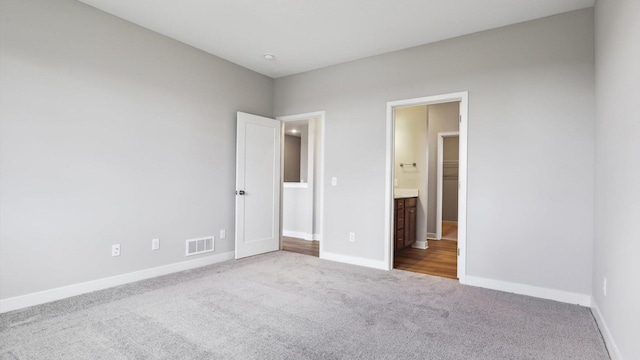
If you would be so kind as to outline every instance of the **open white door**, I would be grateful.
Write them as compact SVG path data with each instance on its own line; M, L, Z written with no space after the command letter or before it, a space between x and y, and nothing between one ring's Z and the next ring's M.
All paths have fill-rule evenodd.
M236 201L235 252L236 259L278 250L280 245L280 194L281 154L281 121L249 114L238 112L237 117Z

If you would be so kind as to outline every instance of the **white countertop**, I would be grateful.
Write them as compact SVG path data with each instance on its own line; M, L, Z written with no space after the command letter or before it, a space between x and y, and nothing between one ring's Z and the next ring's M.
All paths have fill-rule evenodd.
M416 195L417 196L410 195L394 195L394 199L412 198L414 198L418 196Z
M409 198L418 197L419 191L418 193L418 189L401 189L397 188L395 189L394 190L394 199Z

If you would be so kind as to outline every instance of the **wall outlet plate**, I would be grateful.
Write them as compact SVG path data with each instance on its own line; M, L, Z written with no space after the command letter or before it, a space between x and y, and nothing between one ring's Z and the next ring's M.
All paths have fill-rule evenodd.
M227 230L223 229L221 231L220 229L219 239L225 239L226 237L226 231Z
M120 244L113 244L112 247L112 255L113 257L117 256L120 256Z
M156 239L152 239L152 250L159 250L160 246L160 239L158 238L154 238Z
M355 242L355 234L354 232L350 232L349 235L349 241L351 242Z

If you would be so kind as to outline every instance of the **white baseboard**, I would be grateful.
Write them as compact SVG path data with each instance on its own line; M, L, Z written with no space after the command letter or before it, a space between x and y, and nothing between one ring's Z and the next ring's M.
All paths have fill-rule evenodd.
M322 239L322 235L320 234L313 234L313 240L316 241L321 241Z
M617 345L601 312L598 306L596 301L592 298L591 306L592 312L596 321L601 332L612 360L624 360Z
M417 240L412 246L413 248L422 249L427 249L428 247L428 242L425 240L421 240L423 241Z
M16 310L53 301L121 285L173 273L192 269L234 259L234 251L199 258L138 271L105 278L90 281L33 293L0 300L0 313Z
M438 239L437 238L437 234L435 233L427 233L427 239L436 240L440 240Z
M313 234L309 233L296 231L288 230L283 229L283 233L282 231L283 236L292 237L310 241L314 240L313 238Z
M475 286L485 288L535 297L557 301L565 303L576 304L588 307L591 307L591 296L586 294L577 293L547 288L529 285L479 277L466 275L464 283L466 285Z
M389 270L388 265L385 261L379 260L374 260L356 257L333 253L325 251L320 253L320 258L323 259L328 260L355 265L372 268L384 270Z

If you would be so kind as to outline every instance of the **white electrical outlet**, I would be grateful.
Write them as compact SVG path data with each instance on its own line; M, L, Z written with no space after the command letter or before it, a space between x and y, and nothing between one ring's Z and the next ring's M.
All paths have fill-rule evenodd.
M605 297L607 294L607 279L605 276L603 279L603 293Z
M225 239L226 237L226 231L227 230L224 229L220 230L219 238L221 239Z
M394 179L394 187L397 187L398 185L398 180L396 179Z
M160 239L158 238L154 238L156 239L152 239L152 244L151 249L154 250L159 250L160 246Z
M354 232L350 232L349 235L349 241L351 242L355 242L355 234Z
M112 255L113 257L117 256L120 256L120 244L113 244L112 247Z
M332 177L331 180L331 185L333 186L337 186L337 181L338 181L337 177Z

